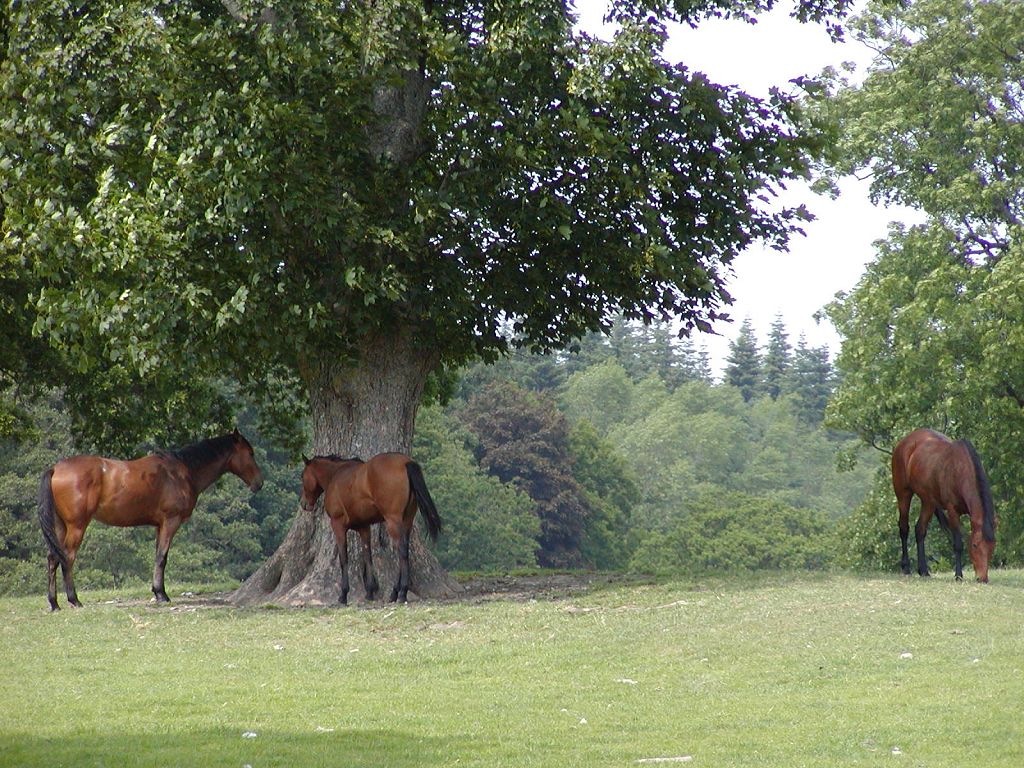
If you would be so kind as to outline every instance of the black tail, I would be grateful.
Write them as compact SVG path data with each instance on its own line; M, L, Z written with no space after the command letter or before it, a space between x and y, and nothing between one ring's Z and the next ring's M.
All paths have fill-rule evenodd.
M406 467L412 493L416 500L418 507L427 526L428 533L431 539L436 541L441 530L442 524L439 514L427 488L420 466L415 461L410 461Z
M63 569L67 569L68 564L66 554L57 536L55 526L55 507L51 482L54 469L52 467L42 474L39 496L38 516L44 538L49 550L57 559Z
M969 440L963 440L974 465L977 485L983 506L983 525L982 530L984 541L995 542L995 510L991 490L987 476L980 459L974 447Z

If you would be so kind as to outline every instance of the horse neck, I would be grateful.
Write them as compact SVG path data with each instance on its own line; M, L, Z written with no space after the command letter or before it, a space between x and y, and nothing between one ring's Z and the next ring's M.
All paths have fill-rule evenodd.
M318 460L314 469L318 481L321 487L325 489L335 477L344 472L349 471L360 464L358 462L349 460L343 461L337 461L326 459Z
M203 492L227 471L227 465L232 454L228 452L212 460L203 465L190 470L192 483L197 495Z

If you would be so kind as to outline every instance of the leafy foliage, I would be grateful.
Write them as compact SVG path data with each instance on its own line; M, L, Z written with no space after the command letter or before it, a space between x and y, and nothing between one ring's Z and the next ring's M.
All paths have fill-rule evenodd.
M744 400L749 402L757 393L763 374L762 368L763 364L759 351L756 338L751 321L747 318L743 322L737 336L730 344L729 355L725 372L725 379L727 383L734 387L738 388Z
M975 443L989 473L1001 518L997 557L1017 561L1023 553L1024 521L1015 511L1024 500L1024 476L1011 457L1020 453L1024 423L1022 317L1022 225L1024 212L1022 107L1024 5L1007 0L982 3L921 0L902 4L871 3L852 28L880 54L862 84L854 85L834 77L823 111L834 119L837 132L833 170L870 172L874 196L916 207L926 215L925 223L911 228L894 226L856 287L829 306L827 314L845 339L836 364L843 380L829 408L829 424L858 434L864 442L886 450L911 429L927 425Z
M606 441L600 438L592 425L585 420L572 427L569 447L573 460L573 474L582 487L590 512L586 521L580 550L585 562L606 569L620 570L626 566L631 543L630 516L640 486L636 476L625 457Z
M503 482L514 484L530 496L540 523L538 562L547 567L576 567L584 564L580 548L584 528L591 511L583 491L572 474L572 460L569 450L569 424L552 401L533 395L510 384L489 386L467 403L460 416L478 441L475 453L482 468Z
M185 434L203 430L207 413L222 411L204 380L226 376L239 380L250 397L297 391L316 360L358 359L362 338L405 328L449 365L507 350L506 317L514 323L517 342L537 351L563 347L590 332L609 328L615 314L646 320L675 317L686 328L703 328L724 314L726 269L734 254L756 240L782 248L807 212L761 203L806 169L823 144L796 102L779 94L758 100L661 58L666 22L766 11L771 1L615 3L618 32L608 42L576 33L565 3L529 0L501 4L389 2L347 7L315 0L256 10L248 2L88 2L70 14L62 1L5 5L0 74L0 185L3 277L19 282L2 318L22 344L60 352L46 372L76 370L84 387L78 413L109 402L119 421L76 419L77 428L112 424L84 441L124 449L165 437L168 409ZM803 19L834 19L846 12L847 0L804 0L794 12ZM22 378L24 370L4 357L0 365Z
M445 529L434 548L438 558L445 569L467 571L493 571L532 565L536 562L535 553L540 526L532 500L522 491L487 474L477 465L469 448L475 441L458 421L435 407L420 409L413 452L424 469L432 496L443 515Z
M724 286L734 255L755 241L782 249L809 214L772 201L791 179L802 178L823 147L821 132L797 101L776 91L761 100L663 59L667 23L768 10L774 0L614 3L614 38L601 40L576 32L570 5L556 0L444 3L403 0L349 4L304 0L273 7L232 1L102 0L74 5L44 0L3 5L0 63L0 268L20 270L19 301L0 318L54 355L54 363L10 374L68 384L77 440L127 455L144 444L223 428L245 404L260 400L291 451L305 438L294 405L303 399L318 450L406 450L412 439L413 415L429 375L479 357L493 360L513 343L538 352L565 348L590 332L609 329L615 316L708 330L730 300ZM848 0L800 0L795 15L830 22L846 12ZM581 509L557 517L567 552L575 551ZM238 400L222 399L224 379L240 386ZM360 385L393 380L392 389ZM320 520L314 539L330 536Z
M665 531L652 534L641 543L631 561L632 567L655 572L681 572L688 573L794 569L820 569L832 560L832 549L827 518L823 515L793 508L779 502L734 492L723 495L717 492L710 492L683 503L690 508L677 517Z

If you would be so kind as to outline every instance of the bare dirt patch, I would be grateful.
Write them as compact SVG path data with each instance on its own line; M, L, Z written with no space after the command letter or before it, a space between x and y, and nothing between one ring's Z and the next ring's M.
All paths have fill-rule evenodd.
M474 577L461 582L464 592L450 600L458 602L482 602L496 600L519 601L569 599L601 589L648 583L644 578L620 574L576 572L521 575L502 575Z
M469 577L460 581L461 590L457 595L436 602L472 604L493 601L507 601L518 602L568 600L602 589L650 583L642 577L620 574L577 572L558 572L521 575L490 575ZM102 603L137 608L145 607L173 611L188 612L211 608L232 607L232 592L190 593L172 594L171 604L160 604L151 598L116 598ZM388 607L389 603L378 601L367 603L358 594L353 596L355 605L361 608ZM421 602L411 591L408 598L411 603Z

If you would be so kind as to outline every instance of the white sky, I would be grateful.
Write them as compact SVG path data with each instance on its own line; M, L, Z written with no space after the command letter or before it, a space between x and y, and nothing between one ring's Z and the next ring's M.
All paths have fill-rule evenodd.
M849 177L840 185L842 193L837 201L791 185L786 202L804 203L817 218L805 226L806 237L793 237L788 254L754 246L734 259L735 276L727 288L735 300L729 310L734 322L715 326L718 335L694 337L710 353L714 370L719 372L741 322L749 316L761 345L765 343L771 324L780 314L794 346L802 333L810 346L828 345L834 358L839 349L839 337L829 322L816 323L813 316L839 292L853 288L874 254L872 243L885 236L891 220L916 221L921 217L906 209L874 207L868 200L867 183ZM752 26L741 21L709 20L694 30L684 26L673 26L665 53L666 59L705 73L714 83L739 86L754 96L766 96L773 85L785 88L790 78L817 74L826 66L854 60L860 69L870 61L870 51L854 40L833 44L823 26L799 23L787 15L792 3L783 0L779 7ZM608 3L603 0L576 0L581 27L594 34L601 34L603 12Z

